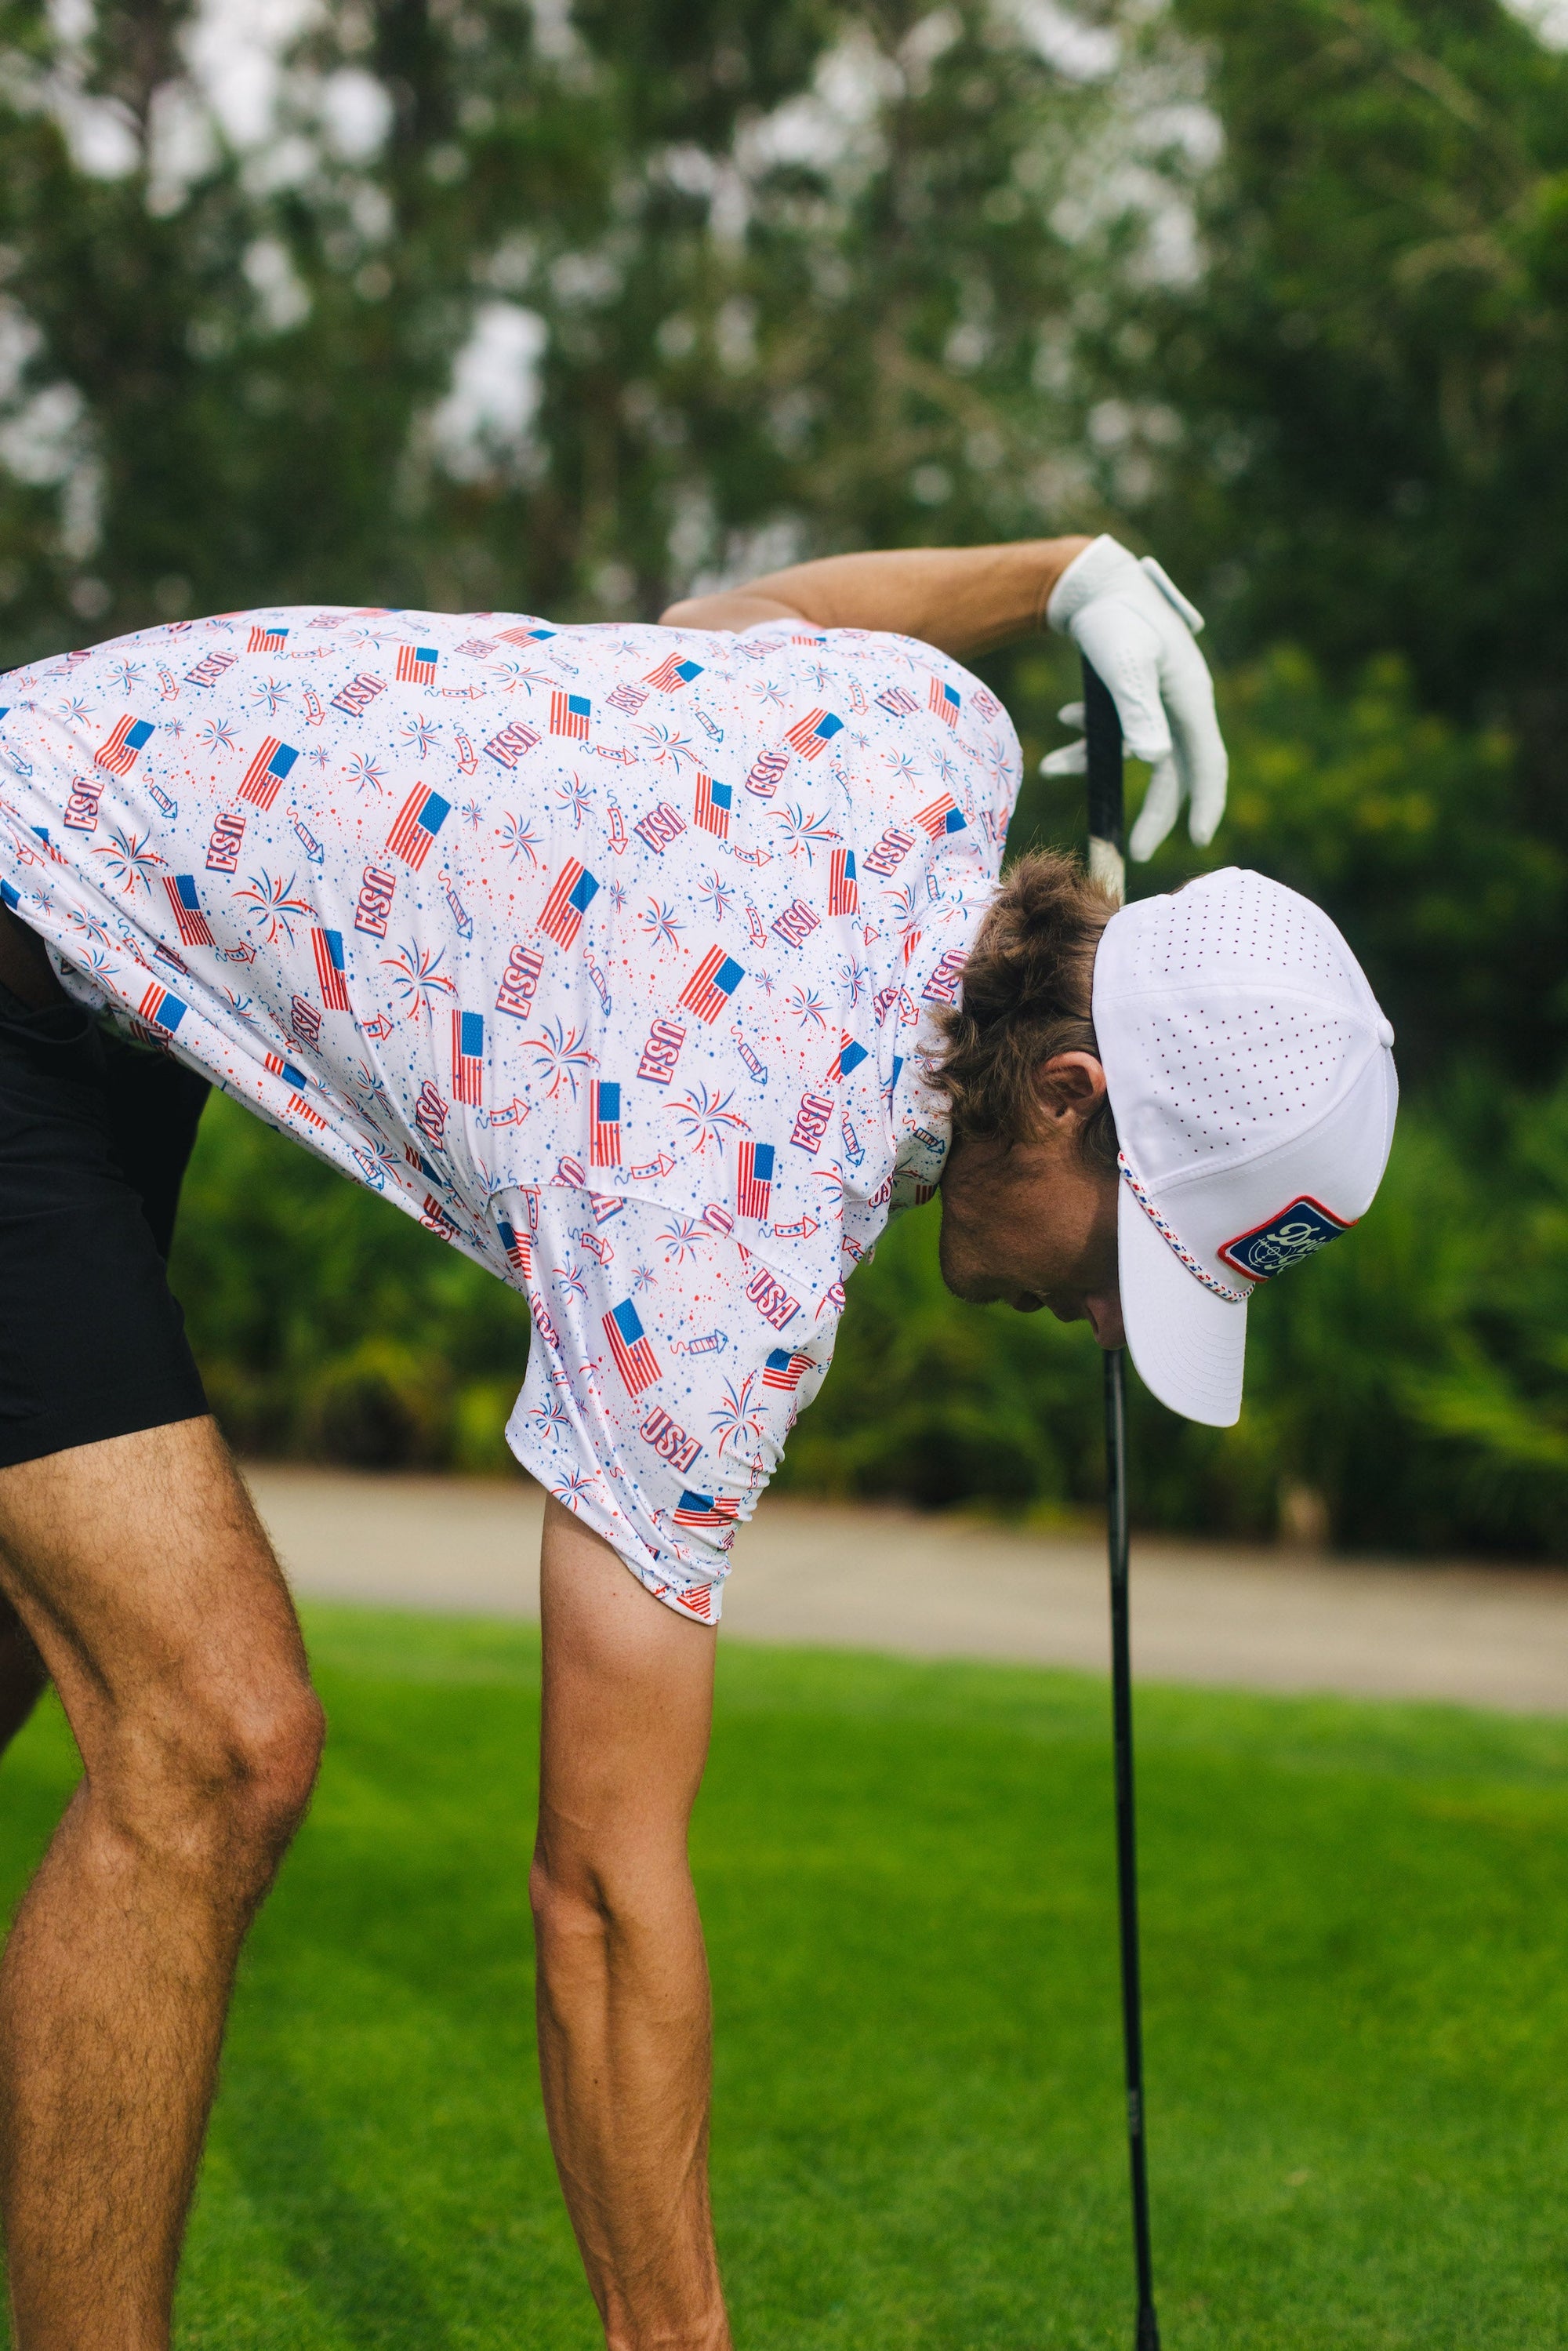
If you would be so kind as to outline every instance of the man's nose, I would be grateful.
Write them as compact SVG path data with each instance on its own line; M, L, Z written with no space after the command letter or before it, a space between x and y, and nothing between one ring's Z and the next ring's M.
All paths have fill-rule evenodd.
M1126 1343L1119 1293L1113 1292L1091 1296L1085 1300L1083 1311L1092 1323L1096 1340L1101 1348L1108 1351L1122 1348Z

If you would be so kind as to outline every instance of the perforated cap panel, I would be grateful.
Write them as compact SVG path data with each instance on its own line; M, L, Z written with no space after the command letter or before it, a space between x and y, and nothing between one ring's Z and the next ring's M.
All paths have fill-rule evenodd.
M1264 1004L1242 1003L1218 988L1195 1002L1164 1007L1155 1000L1133 1003L1125 1013L1127 1034L1141 1064L1143 1081L1137 1111L1122 1140L1148 1180L1218 1155L1252 1150L1279 1134L1281 1123L1326 1108L1364 1023L1278 998Z
M1249 871L1227 869L1171 895L1146 901L1127 911L1138 917L1128 943L1130 952L1118 986L1128 992L1240 978L1254 986L1265 975L1269 983L1364 1014L1373 1001L1365 981L1338 930L1320 910L1300 895Z
M1169 896L1134 902L1109 924L1096 960L1093 1014L1122 1149L1161 1226L1153 1247L1145 1210L1122 1204L1124 1314L1134 1360L1156 1395L1201 1418L1232 1417L1239 1397L1239 1304L1229 1304L1190 1270L1194 1263L1233 1298L1238 1262L1223 1254L1229 1246L1309 1203L1313 1230L1328 1236L1353 1224L1371 1203L1387 1157L1396 1097L1390 1029L1351 950L1327 915L1297 894L1259 874L1228 868Z

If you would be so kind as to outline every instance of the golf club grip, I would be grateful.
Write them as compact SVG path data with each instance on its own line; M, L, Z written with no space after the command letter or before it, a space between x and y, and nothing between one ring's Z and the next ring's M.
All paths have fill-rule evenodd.
M1090 872L1121 898L1124 893L1124 815L1123 730L1114 699L1098 674L1086 659L1082 665L1084 713Z

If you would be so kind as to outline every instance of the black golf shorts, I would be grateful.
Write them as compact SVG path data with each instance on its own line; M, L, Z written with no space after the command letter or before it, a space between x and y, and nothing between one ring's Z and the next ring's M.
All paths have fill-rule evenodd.
M0 985L0 1468L89 1443L200 1416L208 1410L203 1386L164 1270L178 1196L207 1089L205 1081L162 1055L132 1047L73 1004L32 1009Z

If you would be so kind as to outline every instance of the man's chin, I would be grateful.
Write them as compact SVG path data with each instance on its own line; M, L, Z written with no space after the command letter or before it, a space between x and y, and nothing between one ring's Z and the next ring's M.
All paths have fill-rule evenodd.
M939 1242L939 1270L944 1285L951 1294L964 1302L980 1304L990 1302L997 1294L994 1283L988 1282L974 1266L966 1262L962 1248L950 1242L948 1228L945 1218Z

